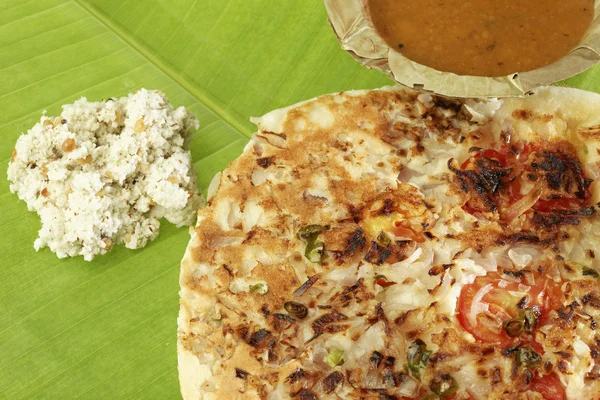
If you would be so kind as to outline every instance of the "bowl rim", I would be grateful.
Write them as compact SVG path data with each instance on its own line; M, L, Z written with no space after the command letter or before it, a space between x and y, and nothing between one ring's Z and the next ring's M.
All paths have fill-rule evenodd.
M594 19L591 26L578 46L561 59L556 62L534 70L497 77L490 77L459 75L449 72L440 71L408 59L399 52L389 46L379 34L372 23L368 9L368 0L324 0L330 23L343 49L349 53L364 66L382 71L399 84L412 88L424 90L451 97L516 97L525 95L538 87L555 83L587 70L600 62L600 0L594 0Z

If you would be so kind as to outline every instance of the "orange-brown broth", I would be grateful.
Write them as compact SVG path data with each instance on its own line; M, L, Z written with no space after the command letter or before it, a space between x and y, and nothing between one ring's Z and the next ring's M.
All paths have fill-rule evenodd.
M528 71L550 64L562 58L580 42L593 19L594 0L368 0L369 11L374 25L379 33L391 47L399 51L409 59L436 69L463 75L488 76L499 76Z

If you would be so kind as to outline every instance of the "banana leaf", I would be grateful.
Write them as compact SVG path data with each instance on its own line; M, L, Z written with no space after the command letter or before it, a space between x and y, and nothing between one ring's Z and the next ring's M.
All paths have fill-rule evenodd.
M204 193L213 175L238 156L254 129L248 118L327 92L378 87L392 83L381 73L364 69L340 48L329 25L321 0L1 0L0 5L0 177L0 355L0 399L161 399L180 398L177 375L176 332L179 262L189 238L187 229L162 223L160 238L137 252L120 247L88 264L81 257L59 260L48 248L35 253L33 243L41 223L10 190L5 173L16 139L38 120L43 110L57 116L61 106L84 96L91 101L124 95L143 87L163 90L175 106L184 105L197 114L202 126L190 145L200 186ZM570 79L564 84L600 91L600 68Z

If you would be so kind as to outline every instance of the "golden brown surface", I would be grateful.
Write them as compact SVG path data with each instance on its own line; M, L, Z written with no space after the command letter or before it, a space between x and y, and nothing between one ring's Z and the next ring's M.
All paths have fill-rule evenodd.
M368 0L369 8L375 27L390 46L412 60L439 70L465 75L486 76L500 76L533 70L557 61L564 56L579 43L592 21L594 5L593 0L529 0L525 1L503 0L464 0L460 1L418 0Z
M440 391L436 384L449 377L456 382L455 400L541 399L540 388L550 381L570 399L589 399L600 390L600 334L596 331L600 313L600 215L597 211L600 193L594 186L577 202L577 177L600 178L600 140L591 134L598 129L600 102L598 95L559 88L540 89L536 95L521 99L453 101L409 90L391 89L333 94L270 113L257 121L258 130L241 156L213 180L206 208L202 208L181 268L181 306L178 342L180 380L184 399L322 399L421 399ZM538 186L523 181L522 194L534 192L529 186L539 187L541 200L574 199L576 205L566 210L527 209L507 220L501 211L517 203L508 190L524 176L535 180ZM511 338L502 336L502 323L518 314L506 314L512 306L540 313L534 329ZM308 241L299 234L311 225L323 229L311 240L322 242L323 258L312 258ZM426 361L407 367L415 345L421 343L429 353ZM530 346L535 346L539 363L527 364L516 358ZM507 298L483 297L494 288L506 288ZM477 332L482 329L491 334L484 338ZM343 353L335 362L329 355Z

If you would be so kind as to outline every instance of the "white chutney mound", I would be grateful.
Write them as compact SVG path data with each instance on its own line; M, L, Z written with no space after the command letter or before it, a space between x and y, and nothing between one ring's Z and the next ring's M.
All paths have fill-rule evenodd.
M205 203L196 186L196 175L187 145L199 123L195 116L183 107L173 108L162 92L142 89L134 93L116 100L89 102L84 98L65 106L59 117L42 116L40 121L18 139L8 169L9 189L27 203L28 209L37 212L41 219L42 227L34 244L36 251L47 246L61 258L81 255L88 261L121 243L131 249L141 248L158 236L161 217L179 226L195 224L197 209Z

